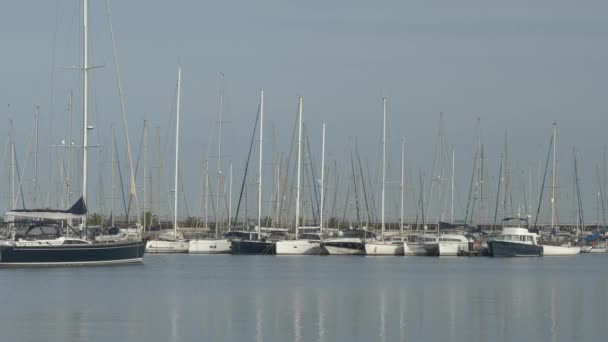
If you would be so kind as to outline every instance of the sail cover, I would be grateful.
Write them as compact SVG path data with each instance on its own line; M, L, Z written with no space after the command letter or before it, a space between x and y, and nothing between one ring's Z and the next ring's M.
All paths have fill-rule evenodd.
M18 209L12 210L6 213L6 216L12 217L29 218L37 218L53 220L57 220L80 219L84 217L87 212L87 208L83 198L81 197L72 207L67 210L39 209Z

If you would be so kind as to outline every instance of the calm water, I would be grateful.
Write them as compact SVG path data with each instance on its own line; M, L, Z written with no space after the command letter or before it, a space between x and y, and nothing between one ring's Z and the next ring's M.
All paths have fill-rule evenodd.
M523 258L519 259L400 257L314 257L147 255L143 266L84 268L0 270L0 333L3 341L243 341L515 341L533 340L544 341L605 340L608 335L608 255L586 255L570 258Z

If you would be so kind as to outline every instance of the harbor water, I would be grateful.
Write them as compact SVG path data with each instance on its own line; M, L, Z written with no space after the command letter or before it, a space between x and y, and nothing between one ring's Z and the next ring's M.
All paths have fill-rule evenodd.
M144 265L111 267L28 269L0 269L0 330L3 341L346 341L577 341L605 340L608 335L608 279L605 255L583 255L575 257L493 259L477 257L438 258L434 257L268 256L194 255L146 255Z

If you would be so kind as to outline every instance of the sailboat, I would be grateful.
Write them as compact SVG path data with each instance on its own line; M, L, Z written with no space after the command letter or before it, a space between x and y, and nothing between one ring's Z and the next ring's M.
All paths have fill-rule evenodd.
M577 255L581 253L581 246L574 246L570 244L556 244L550 241L541 241L543 252L543 256L558 256ZM556 222L556 204L557 200L556 195L556 153L557 131L557 123L553 123L553 131L552 144L553 142L552 181L551 206L551 229L557 231Z
M188 252L191 254L227 254L231 253L232 242L228 238L219 239L219 225L221 220L215 219L215 234L213 239L198 239L190 240ZM220 100L219 119L218 152L217 195L216 199L217 203L216 207L219 212L220 204L221 172L221 154L222 132L223 97L224 88L223 87L224 75L221 73Z
M322 152L321 201L321 220L319 233L315 235L314 231L308 234L300 234L300 226L299 222L301 179L301 167L302 133L302 110L303 100L300 96L298 108L298 142L297 165L296 207L295 214L295 240L284 240L276 242L276 255L318 255L322 253L321 241L323 230L323 206L324 196L323 191L324 173L325 129L325 124L323 124Z
M146 252L151 253L188 253L189 249L189 242L179 235L178 234L178 186L179 164L179 137L180 101L181 82L182 70L181 65L179 65L178 70L177 96L176 107L176 140L175 161L174 206L174 229L172 234L166 234L160 235L157 239L148 241L146 245Z
M386 167L386 98L382 97L383 116L382 151L382 178L381 201L381 235L379 241L370 240L365 242L365 249L366 255L404 255L404 246L402 240L385 240L385 189Z
M260 120L259 129L259 155L258 194L257 223L255 232L231 232L232 236L238 237L238 240L232 240L232 254L276 254L276 241L271 236L263 235L262 232L275 231L281 231L281 229L276 229L262 228L261 208L262 192L262 184L263 138L263 125L264 103L264 94L261 90L260 95L259 115Z
M81 232L86 232L87 199L88 137L89 124L88 119L88 72L91 67L88 64L88 0L83 0L84 57L83 74L83 139L82 196L72 207L66 210L36 209L32 210L22 209L9 211L5 214L13 224L19 219L36 219L40 221L29 226L23 235L15 233L10 241L6 241L0 248L0 267L30 267L63 266L109 265L118 264L135 264L143 262L144 248L145 243L141 238L137 241L127 242L113 242L103 243L90 241L80 237L63 236L61 227L65 221L69 230L72 221L81 221ZM39 220L52 220L59 223L50 225L43 223Z

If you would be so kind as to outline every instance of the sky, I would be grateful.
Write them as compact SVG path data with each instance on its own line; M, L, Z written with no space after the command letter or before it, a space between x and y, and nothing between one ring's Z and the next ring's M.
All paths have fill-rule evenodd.
M222 154L224 172L233 160L236 183L240 183L261 90L265 92L264 199L270 196L273 151L287 153L297 108L298 95L304 98L304 117L315 162L320 163L321 123L327 124L327 161L337 160L343 179L349 178L349 150L356 139L361 158L377 169L381 126L381 97L387 97L387 152L389 167L389 217L397 216L401 137L406 139L406 161L410 183L406 216L414 216L419 173L431 176L440 112L445 112L446 145L456 147L456 217L464 211L475 152L475 122L480 117L487 185L496 183L506 132L512 171L526 178L533 169L533 188L539 188L538 167L545 162L553 121L558 123L558 185L560 218L571 217L572 149L577 148L586 221L595 220L598 179L596 165L602 168L605 138L608 74L606 66L608 26L604 16L608 8L604 1L372 1L182 1L134 0L110 2L133 154L138 149L144 118L150 123L150 154L157 153L156 126L160 127L162 158L166 173L162 191L169 196L173 174L175 92L178 63L183 67L180 156L183 182L191 216L200 213L202 160L209 160L212 181L216 172L220 72L225 74L225 85ZM35 107L40 105L39 156L39 195L49 207L61 196L57 192L62 148L51 147L67 137L67 105L70 89L74 95L74 139L79 142L82 107L82 75L74 66L82 65L81 0L5 0L0 5L0 40L3 46L0 67L0 129L6 133L13 119L16 149L22 168L32 130ZM106 1L92 0L90 6L90 59L98 68L91 71L91 143L106 153L92 152L89 194L91 211L108 211L111 129L114 124L123 160L125 149ZM7 180L9 165L4 139L0 176ZM24 191L31 195L31 163L24 172ZM9 207L7 182L0 186L2 207ZM495 190L485 198L488 208L495 200ZM513 188L521 188L527 181L517 180ZM161 206L168 211L168 197ZM533 192L533 202L538 202L538 194Z

